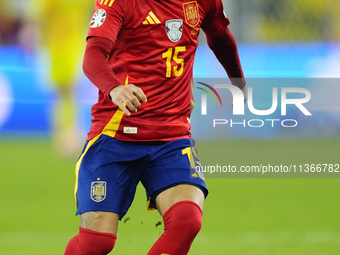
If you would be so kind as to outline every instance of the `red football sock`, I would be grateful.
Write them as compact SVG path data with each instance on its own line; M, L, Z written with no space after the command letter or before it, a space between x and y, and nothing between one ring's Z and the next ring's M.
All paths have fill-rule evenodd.
M98 232L83 228L79 227L79 234L72 238L69 242L66 248L64 255L105 255L109 253L114 247L117 236L109 233Z
M202 224L202 211L200 207L195 203L191 201L182 201L175 204L163 215L164 223L164 232L159 238L148 253L148 255L159 255L163 254L176 255L186 255L189 251L191 245L194 239L201 228Z

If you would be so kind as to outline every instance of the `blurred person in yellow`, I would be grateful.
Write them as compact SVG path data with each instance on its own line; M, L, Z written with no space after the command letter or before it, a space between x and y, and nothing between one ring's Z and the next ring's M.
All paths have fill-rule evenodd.
M42 46L47 51L48 55L50 70L49 76L57 93L57 99L54 108L53 118L54 146L65 156L73 156L79 151L80 145L77 111L76 103L74 99L74 86L80 73L81 61L85 46L86 25L92 14L92 10L93 0L75 0L71 1L65 0L31 0L28 7L26 19L27 21L26 31L22 33L23 41L28 42L32 40L24 40L32 36L32 27L38 29L39 46Z

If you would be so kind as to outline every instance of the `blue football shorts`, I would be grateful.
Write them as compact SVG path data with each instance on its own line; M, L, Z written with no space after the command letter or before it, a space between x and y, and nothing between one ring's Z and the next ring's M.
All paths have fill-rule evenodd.
M195 141L192 139L182 139L166 142L128 142L120 141L107 135L99 135L101 136L85 143L84 149L77 163L76 172L76 180L75 197L77 205L77 215L90 211L105 211L117 213L121 220L127 212L134 198L137 185L140 181L146 190L148 210L155 210L155 199L158 194L171 187L181 184L188 184L196 186L201 189L206 198L208 191L202 173L195 169L199 169L200 163L197 157L197 151L195 147Z

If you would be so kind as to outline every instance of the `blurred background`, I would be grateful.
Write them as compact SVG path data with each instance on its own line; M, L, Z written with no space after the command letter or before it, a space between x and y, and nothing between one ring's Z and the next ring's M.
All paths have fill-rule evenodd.
M74 172L75 164L90 125L90 109L97 97L97 90L82 73L81 65L88 25L93 13L94 0L0 0L0 175L4 192L0 204L0 254L62 254L69 239L77 233L78 219L74 217L75 209L73 198ZM202 91L194 90L197 106L192 117L193 135L196 140L200 159L203 165L310 164L339 164L340 105L339 101L340 55L340 1L334 0L223 0L225 12L231 21L230 28L239 44L239 53L248 85L254 89L259 108L269 109L260 102L271 102L271 87L303 87L311 91L312 99L307 106L314 116L308 118L299 116L298 109L291 109L289 118L298 119L301 127L287 131L278 126L272 129L228 128L213 129L210 120L200 114L199 104ZM207 178L210 194L206 202L203 227L189 254L340 254L339 196L340 192L339 173L332 178L325 179L313 178L270 178ZM145 196L143 188L139 186L135 200L125 219L120 225L117 245L111 254L145 254L162 231L162 226L155 227L161 219L157 212L147 213L145 209ZM194 69L195 79L209 78L212 86L216 78L226 78L225 72L207 46L204 34L202 31ZM208 98L208 110L216 109L211 117L231 119L230 96L225 98L229 107L226 114ZM255 117L246 114L247 119Z

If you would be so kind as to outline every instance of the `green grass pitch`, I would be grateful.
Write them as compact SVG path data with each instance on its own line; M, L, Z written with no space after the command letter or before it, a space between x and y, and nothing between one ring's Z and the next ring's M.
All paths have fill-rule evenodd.
M340 222L339 218L340 208L339 198L340 190L339 179L288 178L284 179L275 178L206 178L207 184L210 190L205 209L203 227L193 244L190 254L204 255L208 254L221 255L227 254L240 255L300 255L304 254L313 255L319 254L326 255L340 254ZM74 216L75 208L73 197L75 161L62 159L54 154L48 141L16 140L0 142L0 174L1 178L0 223L0 255L34 255L39 254L62 255L69 239L77 233L79 219ZM340 163L339 151L339 140L319 141L293 140L271 141L232 140L216 142L196 142L202 164L206 165L223 164L245 165L264 164L297 164ZM138 187L136 198L124 221L120 223L116 248L110 253L124 255L145 254L162 231L163 225L156 227L156 223L162 219L157 212L147 212L144 192L142 187Z

